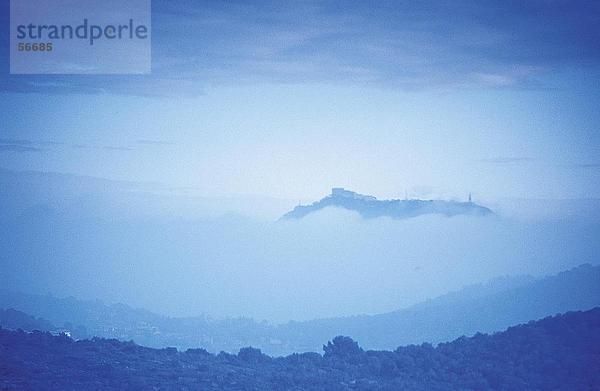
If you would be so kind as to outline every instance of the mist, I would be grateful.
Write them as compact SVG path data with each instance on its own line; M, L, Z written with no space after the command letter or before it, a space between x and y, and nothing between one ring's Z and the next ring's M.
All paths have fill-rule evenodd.
M525 202L517 202L518 208L504 207L503 213L487 217L462 216L456 217L423 216L404 220L393 220L388 218L364 219L346 210L330 208L296 221L278 221L275 214L284 209L285 200L276 201L254 197L220 200L160 194L102 181L102 192L90 187L91 178L53 177L48 174L36 174L55 186L32 187L29 201L11 196L9 186L4 186L3 199L5 204L17 199L21 204L12 208L13 216L5 216L0 239L1 277L8 289L125 303L173 316L207 315L216 318L245 316L274 323L355 314L373 314L392 311L453 290L500 276L528 274L542 276L588 262L595 263L600 244L594 239L600 231L600 224L594 216L576 208L556 209L552 216L528 213ZM65 180L78 182L80 186L64 186ZM262 205L262 213L251 213L256 205Z

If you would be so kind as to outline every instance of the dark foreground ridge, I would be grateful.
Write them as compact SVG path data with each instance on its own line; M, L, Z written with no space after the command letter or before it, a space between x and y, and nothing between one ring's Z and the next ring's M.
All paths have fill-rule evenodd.
M295 354L280 358L272 358L253 348L242 348L237 355L222 353L214 356L202 349L190 349L182 353L173 348L157 349L141 347L133 343L98 338L76 341L66 336L54 336L48 333L0 330L0 389L153 389L252 390L345 390L350 389L373 390L485 390L489 389L522 390L600 390L600 307L584 312L573 312L517 326L493 335L478 334L470 338L462 338L433 347L429 344L401 347L393 351L364 351L350 337L337 337L323 347L324 354L311 353Z
M489 215L493 213L489 208L478 205L470 200L466 202L435 200L408 199L404 200L395 199L391 200L379 200L375 197L361 194L341 188L333 188L331 194L309 205L299 205L289 212L282 216L281 220L290 219L299 219L327 207L336 207L358 212L362 218L390 217L396 219L403 219L428 214L437 214L446 216L467 215Z

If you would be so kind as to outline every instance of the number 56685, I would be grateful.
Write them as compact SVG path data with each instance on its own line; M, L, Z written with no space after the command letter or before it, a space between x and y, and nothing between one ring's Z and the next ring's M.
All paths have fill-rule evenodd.
M53 49L53 44L52 42L44 43L24 43L22 42L18 44L18 51L27 51L27 52L31 51L35 52L52 51Z

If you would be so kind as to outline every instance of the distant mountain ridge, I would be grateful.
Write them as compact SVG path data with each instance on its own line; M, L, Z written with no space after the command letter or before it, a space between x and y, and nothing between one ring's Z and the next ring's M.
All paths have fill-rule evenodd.
M331 338L332 334L351 335L370 349L386 349L393 346L425 342L436 343L479 332L487 333L497 331L512 325L572 310L586 310L600 306L600 266L585 264L552 276L534 280L525 278L509 279L496 286L489 284L468 287L409 307L388 313L315 320L303 322L291 322L280 326L279 332L282 339L294 341L299 351L310 351L315 349L323 338Z
M68 331L76 338L86 338L94 336L132 340L141 345L153 347L173 346L180 349L201 347L213 352L225 351L234 352L245 346L254 346L271 355L286 355L294 352L317 351L323 342L337 335L350 335L359 340L367 349L391 349L400 345L427 342L435 343L481 332L493 332L515 324L571 310L586 310L600 305L600 267L587 264L559 274L539 279L525 276L500 278L488 283L475 285L391 313L323 319L274 325L245 318L212 320L205 317L171 318L120 304L106 305L98 301L83 301L72 298L62 299L47 295L29 295L0 290L0 308L13 308L28 314L42 317ZM3 323L0 316L0 325L10 328L10 324Z
M447 216L466 215L474 215L483 216L493 214L492 210L471 201L470 196L468 202L410 199L401 200L397 199L387 200L379 200L373 196L361 194L341 188L333 188L331 194L309 205L299 205L281 217L282 220L291 219L300 219L310 214L328 207L337 207L357 212L361 217L366 218L389 217L395 219L404 219L427 214L435 214Z

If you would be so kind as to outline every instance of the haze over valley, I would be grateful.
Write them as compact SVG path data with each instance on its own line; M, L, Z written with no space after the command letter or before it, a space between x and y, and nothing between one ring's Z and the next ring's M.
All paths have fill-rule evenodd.
M600 244L593 239L600 230L596 204L585 201L564 202L549 215L518 214L526 205L485 215L459 215L451 217L429 214L400 220L384 217L365 219L355 212L342 208L328 207L298 220L277 220L294 207L294 201L264 199L257 203L256 198L215 199L165 194L155 185L110 181L65 175L3 171L2 178L6 221L0 240L0 256L4 265L0 272L6 289L123 303L172 316L195 316L203 314L216 318L244 316L273 323L339 316L384 313L500 276L530 275L540 277L563 271L584 263L595 264ZM249 213L255 205L262 205L263 214ZM26 197L16 196L25 188L30 189ZM36 192L43 186L48 192Z

